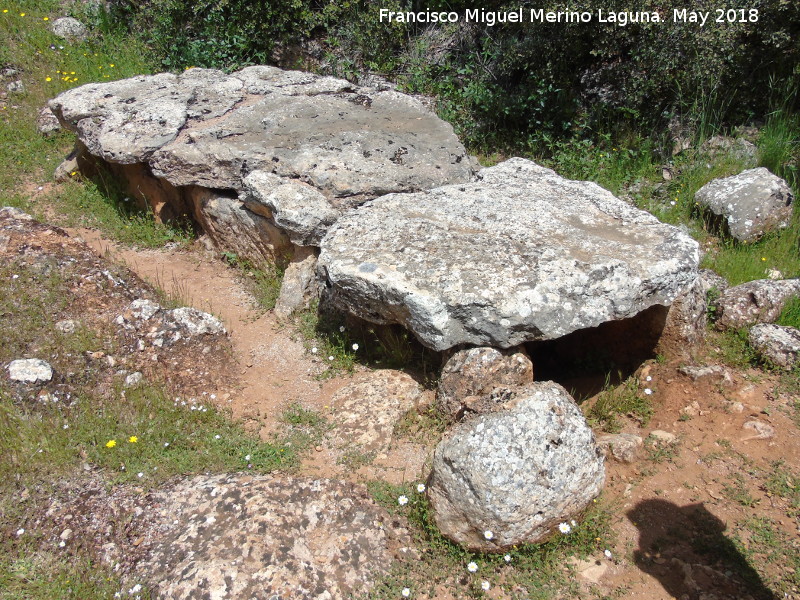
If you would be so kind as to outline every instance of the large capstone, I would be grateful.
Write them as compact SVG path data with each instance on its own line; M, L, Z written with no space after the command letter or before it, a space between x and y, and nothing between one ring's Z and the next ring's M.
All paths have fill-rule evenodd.
M510 399L502 411L472 418L456 426L436 448L428 491L437 526L446 537L472 550L500 551L517 544L541 542L550 536L562 522L571 521L602 489L605 478L603 457L580 410L564 388L554 382L540 382L509 390Z
M555 339L574 331L633 316L653 305L669 306L675 298L688 290L697 277L698 244L683 232L626 203L592 182L569 181L530 161L517 158L480 171L473 183L447 186L412 194L389 194L344 214L322 239L319 271L328 283L331 300L341 308L373 323L400 323L412 331L423 344L440 351L461 344L508 348L529 341Z

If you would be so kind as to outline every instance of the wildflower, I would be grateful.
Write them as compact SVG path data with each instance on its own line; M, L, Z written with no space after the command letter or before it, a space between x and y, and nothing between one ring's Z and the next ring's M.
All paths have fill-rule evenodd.
M571 527L568 523L564 522L558 525L559 531L563 534L569 534L572 528Z
M571 522L570 522L572 527L576 527L577 526L577 522L575 520L571 520Z
M128 440L129 443L137 443L138 441L138 437L136 436L130 436Z
M62 540L58 545L61 549L62 548L66 546L66 542Z
M112 63L109 65L111 68L115 67L115 65L116 64Z
M605 557L610 560L612 557L613 556L610 550L606 549L604 552Z
M218 434L216 434L215 437L215 439L219 440L220 438L221 440L221 436Z
M470 562L467 566L467 570L472 573L473 573L477 572L478 568L477 564L474 562Z
M45 81L48 82L52 81L52 78L51 77L47 77L46 76Z
M312 347L311 352L313 354L317 354L318 350L317 347Z
M69 428L69 425L68 424L64 424L62 428L65 430Z
M21 14L20 12L20 17L22 17L26 16L26 13L22 12Z
M424 493L426 489L426 487L424 483L421 483L417 485L417 489L416 487L418 493Z
M43 17L43 21L49 21L49 17Z
M112 448L116 446L116 441L112 439L105 444L107 448Z
M359 349L359 345L356 343L355 342L352 346L353 351L357 351Z
M137 584L128 590L129 595L133 595L139 592L142 588L141 584Z
M762 261L766 261L766 257L762 257L761 259Z
M489 530L485 530L487 531L484 531L484 536L486 540L490 540L493 539L493 532Z
M25 533L25 529L23 528L21 528L17 530L16 534L18 537L24 534Z
M646 381L648 382L652 381L652 376L647 375L649 376L646 377Z
M504 559L506 563L510 563L512 560L512 558L510 554L506 554L504 557Z
M332 355L331 354L328 358L329 361L333 361L334 360L334 356Z
M343 325L339 327L339 331L343 333L345 331L345 327Z
M8 13L8 9L5 9L1 12L5 13Z
M411 592L410 588L405 587L401 592L401 595L406 598L410 597L411 593Z
M169 445L169 442L165 442L164 445L165 448L169 447L170 443Z
M251 460L251 455L249 454L245 456L245 461L248 462Z
M646 395L650 395L654 392L649 388L645 388L644 391L644 392Z
M141 472L137 473L137 475L138 478L142 478L144 474L142 473L144 472Z
M481 586L484 591L488 591L490 589L491 585L489 581L483 580Z
M408 503L408 499L405 495L401 495L400 497L399 495L398 501L399 505L403 506L407 504Z

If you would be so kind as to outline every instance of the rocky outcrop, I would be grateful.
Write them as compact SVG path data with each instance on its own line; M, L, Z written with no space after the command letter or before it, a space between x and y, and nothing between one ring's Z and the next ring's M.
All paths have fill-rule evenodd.
M464 350L455 353L447 360L440 375L436 401L439 409L453 421L461 417L465 412L476 413L490 412L502 403L502 395L492 396L493 390L498 387L518 386L533 382L533 366L530 359L522 348L505 351L483 347Z
M502 411L472 418L454 427L436 449L428 491L437 526L444 535L471 550L500 551L516 544L540 542L553 534L559 524L575 516L602 490L605 477L603 458L579 408L563 388L552 382L542 382L511 389L510 399Z
M191 307L183 307L172 309L165 309L155 302L150 300L140 298L133 301L124 312L115 319L115 323L124 329L133 332L140 334L139 343L141 350L149 345L160 348L167 347L183 339L209 335L224 335L226 331L224 325L214 316Z
M752 281L726 289L715 302L716 312L716 326L720 329L740 328L760 323L769 323L774 321L780 314L789 299L800 295L800 279L780 280L765 279Z
M800 362L800 331L793 327L783 326L772 324L760 324L751 328L749 334L750 343L760 356L772 364L785 369L791 369Z
M392 528L390 516L370 499L366 488L346 482L237 474L194 477L155 494L144 538L154 541L136 567L136 572L150 587L156 598L178 600L206 597L218 599L261 598L342 599L370 589L376 577L385 572L393 557L388 544L405 534Z
M700 206L725 222L725 227L732 237L742 242L754 242L766 233L788 227L792 216L793 193L785 181L769 172L766 168L761 167L744 171L737 175L711 181L695 193L695 200Z
M653 305L668 305L691 286L697 274L698 246L689 236L618 199L594 183L564 180L552 171L520 158L481 171L473 183L447 186L420 193L386 195L342 216L322 240L319 266L334 304L364 319L379 323L400 323L412 331L423 344L440 351L461 344L508 348L527 341L554 339L574 331L633 316Z

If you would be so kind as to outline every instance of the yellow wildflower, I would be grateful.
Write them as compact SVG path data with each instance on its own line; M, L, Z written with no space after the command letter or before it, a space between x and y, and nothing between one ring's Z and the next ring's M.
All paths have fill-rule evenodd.
M115 68L115 64L113 63L112 62L109 66L113 68L114 66Z
M26 16L26 13L22 12L24 13L20 13L20 17L22 17Z
M47 82L49 82L53 79L50 77L46 77L45 80Z
M113 440L110 440L105 444L107 448L112 448L116 446L116 441L112 439Z
M130 437L128 440L129 443L137 443L138 441L138 437L136 436L130 436Z
M43 17L44 22L45 21L49 21L49 17Z

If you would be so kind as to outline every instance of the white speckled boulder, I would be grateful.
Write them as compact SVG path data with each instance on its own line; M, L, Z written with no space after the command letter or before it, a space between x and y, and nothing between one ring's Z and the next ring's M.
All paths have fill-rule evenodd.
M389 194L344 214L323 238L318 266L335 305L367 320L380 323L400 323L413 332L422 343L438 351L462 344L507 348L529 341L555 339L574 331L633 316L654 305L669 305L692 285L697 276L698 244L686 234L617 198L594 183L565 180L552 171L523 159L513 159L481 171L473 183L447 186L413 194Z
M800 360L800 331L794 327L782 326L774 324L759 324L751 328L749 332L749 342L761 356L777 366L787 369L792 369Z
M428 491L436 523L445 536L467 548L479 551L500 551L516 544L540 542L549 537L561 522L569 521L601 492L605 480L604 461L592 432L574 401L560 385L552 382L541 382L510 389L512 397L501 411L472 418L456 426L436 448Z
M695 199L697 203L725 221L730 235L739 241L746 242L756 241L766 233L788 227L792 216L793 195L786 181L774 175L765 168L761 167L744 171L737 175L713 180L696 192Z
M747 282L724 290L715 303L717 315L716 327L720 329L740 328L760 323L769 323L777 319L786 304L791 298L800 296L800 279L776 280L766 279Z

